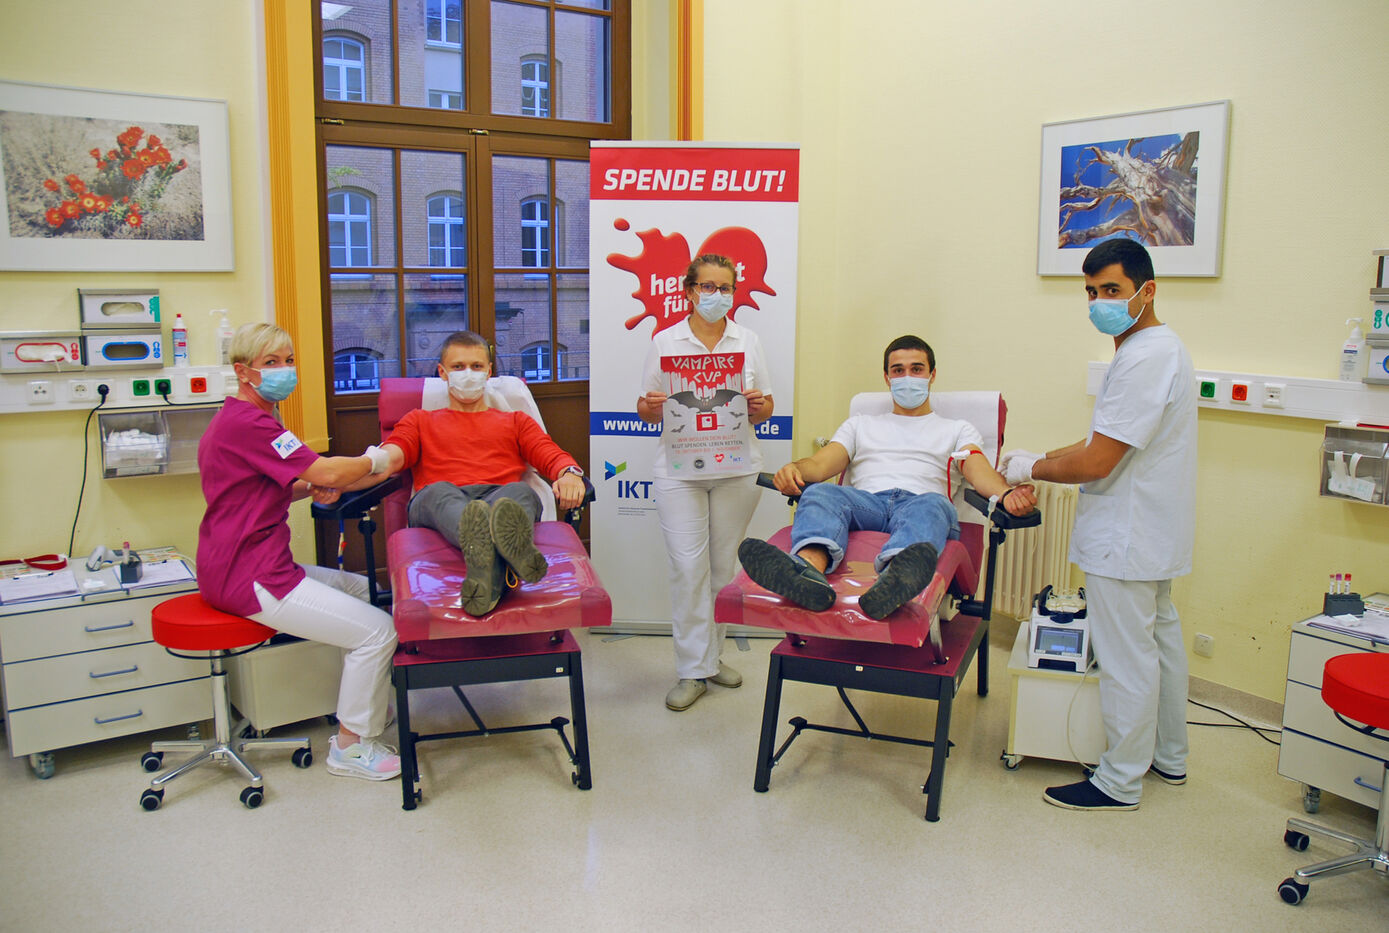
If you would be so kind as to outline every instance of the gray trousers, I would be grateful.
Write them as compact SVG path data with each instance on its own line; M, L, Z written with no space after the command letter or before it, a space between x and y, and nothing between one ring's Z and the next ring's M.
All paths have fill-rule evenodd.
M411 527L427 527L435 530L452 543L457 544L460 519L467 504L474 499L481 499L492 505L502 499L513 499L526 510L534 522L540 519L542 506L534 490L525 483L520 481L502 485L480 484L460 486L445 482L432 483L423 488L412 497L408 507L408 522Z

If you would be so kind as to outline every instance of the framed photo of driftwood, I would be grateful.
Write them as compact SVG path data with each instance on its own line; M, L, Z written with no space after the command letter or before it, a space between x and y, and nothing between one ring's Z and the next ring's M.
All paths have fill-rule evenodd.
M224 271L233 269L228 120L226 101L143 95L0 81L0 269L44 271Z
M1229 100L1049 124L1042 126L1038 242L1038 275L1079 275L1082 260L1089 249L1103 240L1126 236L1147 246L1159 276L1217 276L1220 269L1229 113Z

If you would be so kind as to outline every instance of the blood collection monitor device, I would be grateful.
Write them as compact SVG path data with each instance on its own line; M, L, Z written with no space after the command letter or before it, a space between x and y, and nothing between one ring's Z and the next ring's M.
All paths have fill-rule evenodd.
M1029 668L1082 672L1088 668L1092 655L1084 587L1072 594L1053 592L1052 586L1047 586L1036 597L1030 622L1028 664Z

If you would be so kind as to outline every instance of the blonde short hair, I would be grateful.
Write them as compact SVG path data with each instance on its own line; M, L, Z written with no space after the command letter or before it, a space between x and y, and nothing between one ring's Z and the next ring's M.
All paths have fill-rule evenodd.
M273 324L265 323L244 324L235 331L230 348L230 362L248 364L260 357L287 347L292 347L292 340L288 332Z

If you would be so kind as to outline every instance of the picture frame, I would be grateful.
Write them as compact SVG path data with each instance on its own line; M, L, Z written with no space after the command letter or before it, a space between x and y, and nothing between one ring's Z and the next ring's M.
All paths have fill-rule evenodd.
M1220 101L1046 124L1042 125L1037 270L1039 275L1080 275L1083 258L1096 243L1123 235L1144 244L1159 276L1218 276L1220 272L1230 101Z
M229 271L234 268L228 113L226 101L124 93L0 80L0 269L31 271Z

